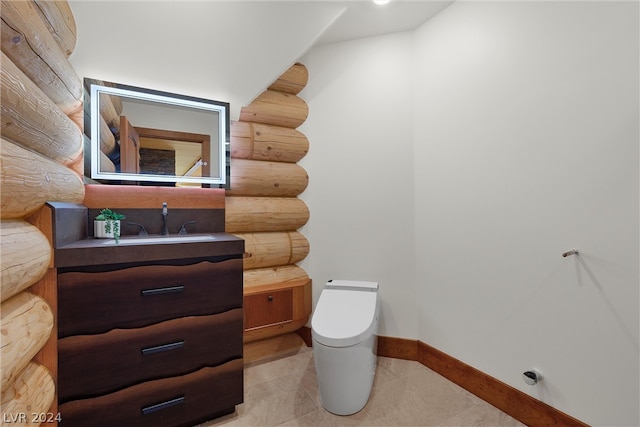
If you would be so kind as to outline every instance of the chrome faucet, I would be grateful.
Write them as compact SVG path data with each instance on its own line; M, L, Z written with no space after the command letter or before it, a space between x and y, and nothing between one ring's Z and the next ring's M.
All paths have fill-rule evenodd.
M168 210L167 203L163 201L162 208L162 226L161 235L169 235L169 233L167 223Z

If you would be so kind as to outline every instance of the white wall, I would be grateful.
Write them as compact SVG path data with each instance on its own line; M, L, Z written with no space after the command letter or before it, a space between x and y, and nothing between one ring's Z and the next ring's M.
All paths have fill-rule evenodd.
M316 48L302 60L309 71L309 82L300 95L309 105L309 117L299 129L310 139L310 153L299 163L309 172L310 184L301 197L309 207L312 216L302 231L311 242L311 253L301 264L314 282L314 307L323 284L330 279L370 280L379 282L382 301L381 334L389 336L417 338L417 326L415 296L413 236L413 173L410 161L412 148L412 96L411 92L412 66L411 33L401 33L387 37L370 38Z
M417 338L591 425L639 425L639 219L638 2L456 2L415 32L316 47L302 58L310 73L309 83L301 95L310 104L310 116L301 129L308 136L312 146L302 165L310 172L310 186L302 196L311 209L311 219L303 231L311 242L311 254L302 264L314 280L314 298L327 278L380 280L384 305L381 335ZM532 388L523 384L520 373L535 366L546 375L542 384ZM579 248L581 256L561 258L562 251Z
M639 381L639 261L639 168L638 3L578 2L456 2L416 32L415 142L416 248L419 297L419 339L592 425L639 425ZM544 383L535 389L524 384L519 375L534 366L545 373ZM573 248L580 249L580 257L561 258L561 253Z

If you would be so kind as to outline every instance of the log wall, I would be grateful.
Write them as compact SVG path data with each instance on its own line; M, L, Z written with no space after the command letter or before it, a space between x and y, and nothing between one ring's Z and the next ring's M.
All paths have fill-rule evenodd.
M76 44L75 20L67 3L38 0L2 1L0 6L1 28L1 76L0 237L1 267L0 312L2 391L0 399L2 407L1 425L9 425L12 418L21 413L57 412L55 388L57 370L55 272L52 265L51 228L44 202L49 201L84 203L83 127L82 82L67 60ZM232 188L226 196L226 230L244 237L248 243L245 261L245 295L269 289L290 288L301 303L294 307L294 322L286 329L264 328L247 340L253 340L290 332L305 324L311 311L310 279L304 270L295 264L308 255L309 243L297 230L308 221L308 207L297 196L307 187L308 175L297 163L307 153L309 142L296 128L306 120L309 108L297 94L307 83L307 69L296 63L251 104L242 109L240 120L232 124Z
M56 370L55 327L55 296L50 279L52 251L47 228L31 224L46 201L82 203L84 197L82 149L82 83L68 60L76 43L76 23L67 3L37 0L17 1L2 1L0 6L1 28L1 108L0 204L1 300L0 349L2 425L20 421L20 425L31 425L31 413L56 412L55 381ZM26 422L17 417L27 413Z
M244 295L288 289L292 289L294 301L294 320L286 325L269 326L245 332L245 342L251 342L295 331L306 323L311 312L311 281L305 271L296 264L309 254L309 241L298 231L309 219L309 209L297 196L304 191L308 183L308 173L296 163L305 156L309 147L308 138L296 129L308 117L308 106L297 94L307 85L308 73L304 65L297 63L291 67L249 105L241 109L240 120L231 123L231 189L226 192L226 231L245 239L244 274Z

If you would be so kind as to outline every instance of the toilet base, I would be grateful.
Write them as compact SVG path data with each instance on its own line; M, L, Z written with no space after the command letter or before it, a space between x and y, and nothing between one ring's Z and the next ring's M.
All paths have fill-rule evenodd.
M363 409L369 399L373 384L377 362L376 350L377 346L377 336L373 335L366 340L354 346L339 348L326 346L314 340L313 347L320 399L322 406L328 411L337 415L352 415Z

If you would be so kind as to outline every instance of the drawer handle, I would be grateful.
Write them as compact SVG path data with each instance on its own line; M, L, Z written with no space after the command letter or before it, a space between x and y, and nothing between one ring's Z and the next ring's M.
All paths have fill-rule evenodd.
M177 342L156 346L141 349L142 355L148 355L161 352L177 349L184 347L184 341L177 341Z
M274 298L272 295L269 295L267 298L268 301L271 302L275 299Z
M183 291L185 286L181 285L177 285L179 286L173 286L169 287L159 288L143 290L141 292L143 296L148 296L164 294L173 293L178 293Z
M177 398L169 400L168 401L156 404L141 408L143 415L145 415L175 406L184 402L185 399L183 395L182 397Z

